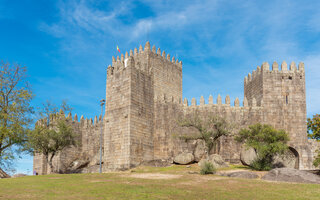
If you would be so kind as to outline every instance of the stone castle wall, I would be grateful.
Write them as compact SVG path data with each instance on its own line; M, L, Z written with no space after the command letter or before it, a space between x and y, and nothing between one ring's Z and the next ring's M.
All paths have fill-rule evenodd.
M89 163L87 168L81 172L97 171L99 148L99 142L100 126L103 125L103 151L104 171L130 168L154 160L161 160L170 161L177 154L187 151L194 151L195 141L183 141L175 136L183 131L192 132L192 130L181 129L177 125L177 120L184 116L196 113L200 116L217 115L233 122L238 130L259 122L271 125L278 129L284 129L290 136L290 145L297 156L300 169L311 169L316 143L307 139L305 81L304 66L301 62L298 67L292 62L288 68L286 62L282 63L280 71L277 63L273 63L271 70L268 63L264 63L255 70L244 79L244 99L242 107L237 97L232 107L230 97L226 97L223 104L219 94L215 104L211 95L207 104L202 96L199 105L193 98L190 106L186 98L182 103L182 63L159 49L151 48L148 42L143 50L142 46L138 49L112 59L112 65L107 68L107 83L105 116L103 120L96 118L94 123L90 120L81 119L78 123L76 118L72 123L75 132L79 134L81 144L78 148L73 147L64 151L55 158L55 166L65 166L73 162L79 157L88 157ZM241 145L236 143L231 137L224 137L219 140L219 144L214 151L219 154L227 161L234 163L240 162L240 151ZM34 169L45 171L43 156L36 154L34 158Z
M212 96L209 97L208 105L207 103L206 105L202 96L200 100L200 105L196 105L196 100L193 98L190 106L187 105L187 101L185 101L184 108L185 115L196 114L204 117L210 115L215 115L223 118L227 120L231 124L235 127L235 133L242 128L246 128L250 125L257 123L262 120L263 112L263 108L256 106L249 107L245 99L244 106L240 106L238 98L235 99L234 106L230 106L230 98L228 95L225 99L225 103L222 102L220 95L218 95L217 101L214 105ZM219 145L216 151L227 161L235 163L240 162L240 151L241 145L237 143L233 140L232 136L228 137L224 137L219 141Z
M70 112L67 118L68 123L72 126L73 130L76 135L76 139L77 145L65 149L54 157L53 162L55 172L68 173L73 171L69 171L76 165L94 166L99 164L99 159L100 137L101 127L104 132L101 116L100 116L99 120L96 116L94 120L90 119L85 119L82 115L80 121L78 121L78 117L79 116L75 115L73 120ZM49 165L46 161L44 155L37 153L35 153L33 160L33 171L34 171L41 175L51 173ZM50 121L50 123L55 123L55 119L53 117ZM97 171L97 167L91 170ZM84 170L90 172L91 169ZM59 113L56 114L59 115Z

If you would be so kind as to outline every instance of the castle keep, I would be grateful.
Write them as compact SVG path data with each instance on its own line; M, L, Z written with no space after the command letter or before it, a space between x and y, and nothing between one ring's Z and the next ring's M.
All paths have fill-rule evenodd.
M176 130L176 122L179 117L197 112L201 116L211 113L227 119L237 124L239 129L259 122L269 124L278 129L283 129L289 134L290 140L289 144L291 152L295 158L295 168L304 169L313 169L312 163L316 146L315 141L307 139L306 110L305 75L304 63L299 63L298 67L293 61L288 67L284 61L279 68L275 61L270 68L269 63L264 63L244 78L244 97L243 106L241 106L238 97L232 106L228 95L223 102L219 94L215 103L211 95L206 103L202 96L198 105L194 97L190 105L187 99L182 100L182 63L159 49L151 47L148 41L144 48L140 48L113 59L107 70L107 81L105 113L104 118L86 119L82 116L79 122L76 114L73 119L70 113L68 119L79 137L80 145L66 149L53 159L56 170L64 172L73 169L82 172L98 172L99 156L99 143L100 127L103 127L103 171L121 170L158 160L162 161L171 162L173 157L182 152L194 153L200 141L184 141L172 136ZM224 160L233 163L240 163L240 156L241 144L236 143L232 137L224 137L219 140L219 145L214 151L222 156ZM48 168L43 155L35 154L34 159L34 170L41 174L49 173Z

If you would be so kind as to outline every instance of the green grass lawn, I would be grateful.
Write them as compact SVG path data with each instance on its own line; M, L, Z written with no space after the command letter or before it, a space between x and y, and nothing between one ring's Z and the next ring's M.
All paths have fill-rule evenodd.
M30 176L18 178L4 179L0 179L0 199L229 199L282 199L320 199L320 185L312 184L304 184L282 183L268 182L260 180L251 180L223 177L215 175L209 175L189 174L188 171L198 171L198 165L192 165L189 169L184 166L175 166L158 168L152 167L140 167L127 172L98 174L76 174L60 175L60 174L40 176ZM230 169L238 169L244 168L240 166L231 166Z

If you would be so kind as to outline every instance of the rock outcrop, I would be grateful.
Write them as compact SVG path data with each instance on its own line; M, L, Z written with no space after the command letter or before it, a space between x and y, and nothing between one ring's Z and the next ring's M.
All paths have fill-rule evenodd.
M255 179L259 177L256 173L248 171L240 171L236 172L230 173L226 176L231 177L245 178L248 179Z
M244 178L247 179L255 179L260 177L255 173L250 171L244 171L228 172L227 171L225 172L219 173L218 175L230 177Z
M261 178L264 180L274 181L287 182L306 183L313 183L320 184L320 176L310 173L306 171L296 170L298 169L282 168L277 168L270 171L264 176Z
M297 161L295 156L292 151L289 150L289 151L282 155L278 155L274 156L272 165L276 168L280 168L284 167L287 168L291 168L293 169L297 167Z

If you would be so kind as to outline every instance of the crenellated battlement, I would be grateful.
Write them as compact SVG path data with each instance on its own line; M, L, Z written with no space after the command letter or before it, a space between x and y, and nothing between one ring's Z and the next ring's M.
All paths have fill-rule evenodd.
M111 91L115 84L124 89L120 94L124 94L125 90L129 89L130 85L135 87L142 84L149 88L152 88L152 100L160 102L166 102L181 103L182 95L182 62L163 51L155 46L151 47L149 42L146 42L144 49L141 44L139 49L136 48L125 53L125 55L122 54L116 58L112 56L112 65L109 65L107 69L107 90ZM124 82L128 84L127 86L123 85ZM133 90L140 90L139 87ZM114 98L110 97L109 101Z
M270 66L268 62L264 62L261 66L257 66L257 69L252 71L252 73L249 73L244 79L244 83L245 85L260 76L264 73L272 73L276 74L280 73L287 74L293 74L293 73L301 75L304 74L304 63L302 62L299 63L298 68L295 63L296 62L291 62L290 66L289 64L289 70L287 63L284 61L283 61L279 70L279 65L277 62L273 62L273 63L270 70Z
M211 94L208 99L208 103L206 104L203 96L200 97L200 102L198 105L196 98L192 98L191 103L190 105L187 98L184 98L183 105L185 107L203 107L203 106L207 107L209 106L222 107L245 108L249 108L248 102L246 98L245 97L242 106L240 106L240 102L238 97L234 100L233 107L230 102L230 97L228 94L225 98L225 100L223 104L222 102L222 98L220 94L217 96L216 103L214 103L213 97ZM260 107L262 106L258 106L255 99L254 98L253 103L250 107Z
M49 122L51 123L49 124L55 124L58 120L59 118L63 117L67 119L67 122L74 124L72 125L77 125L80 127L95 127L101 124L102 123L102 119L101 114L98 119L97 115L96 117L95 115L94 120L91 118L84 118L83 115L81 116L80 121L78 121L78 117L76 113L73 118L71 112L66 116L65 114L60 111L54 114L50 114L49 118L50 118ZM37 126L39 126L47 124L47 118L42 118L44 119L40 119L34 124Z
M108 76L112 76L115 71L121 71L127 68L128 67L134 67L141 70L145 71L150 72L150 69L152 70L152 66L147 66L149 69L146 69L146 66L141 66L141 62L143 62L143 60L147 60L150 58L154 58L162 60L167 65L173 65L175 66L182 71L182 61L180 61L173 56L172 59L169 53L167 55L165 51L161 51L160 47L156 52L156 47L154 46L150 49L150 43L146 42L144 49L141 44L138 51L137 47L135 49L125 53L125 55L121 54L121 56L116 58L112 55L112 65L108 65L107 72Z

